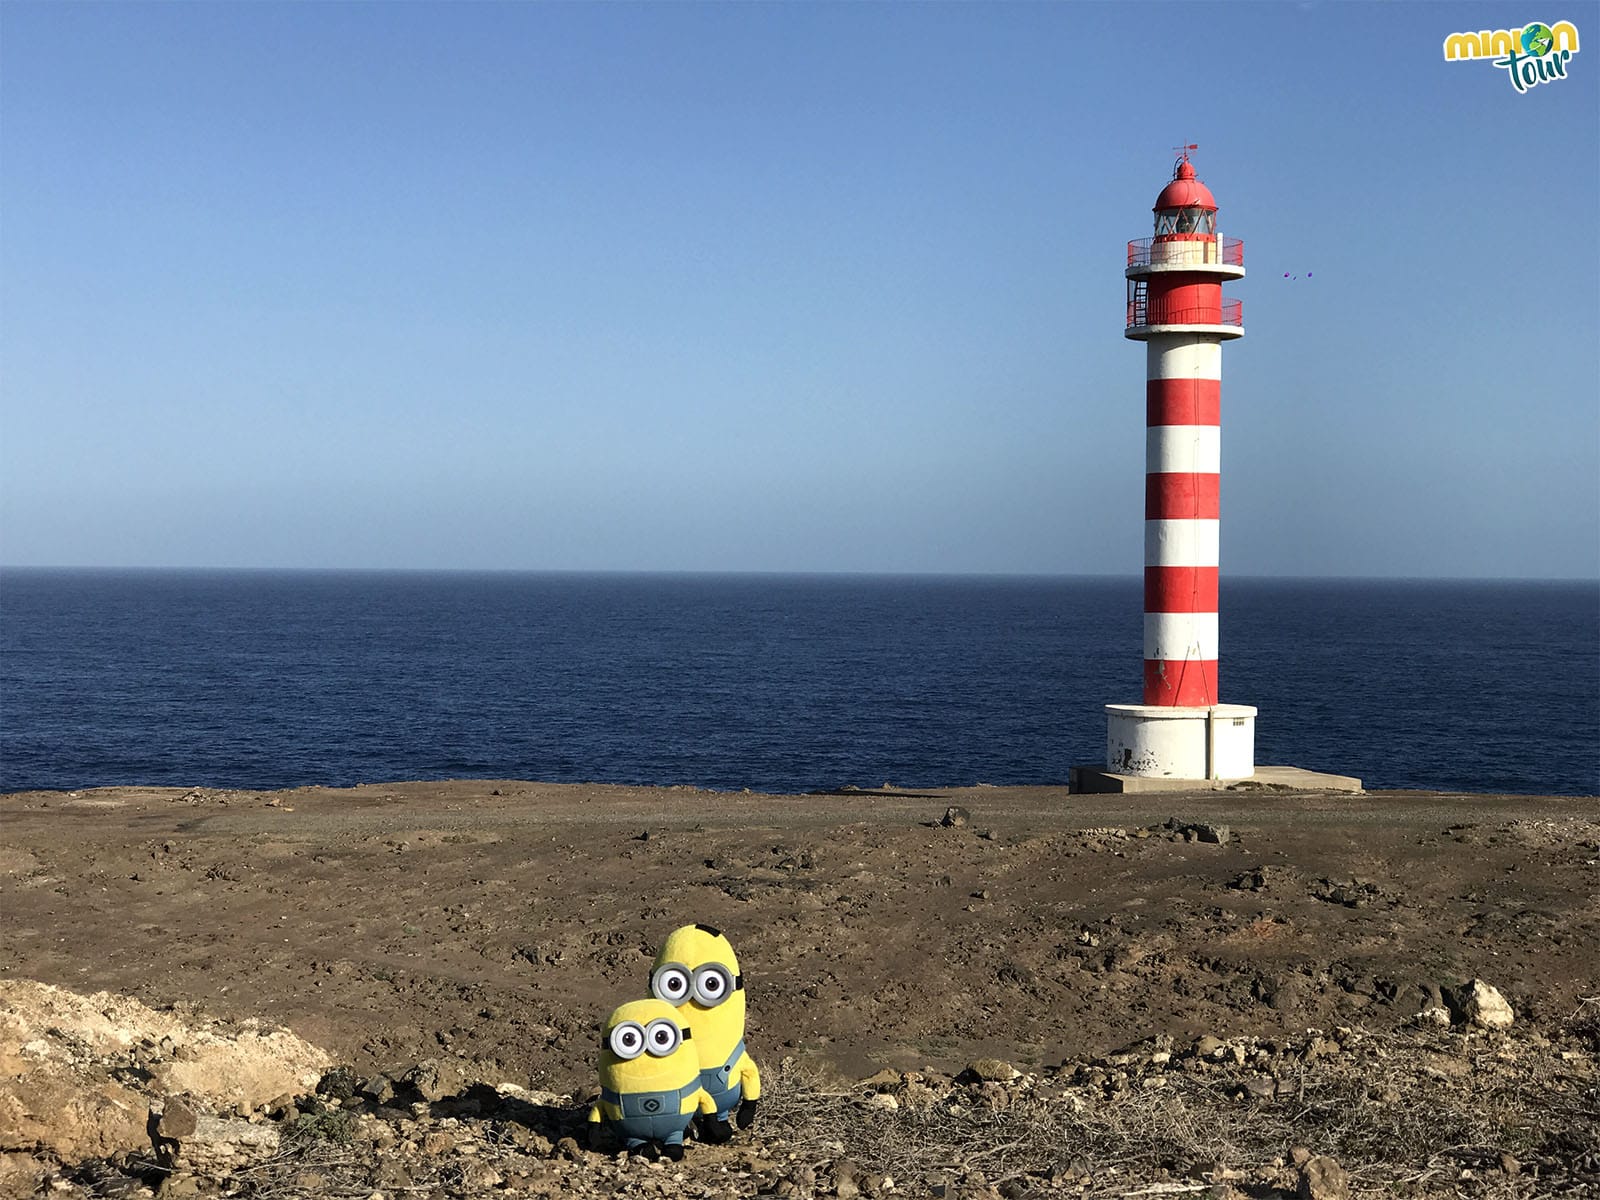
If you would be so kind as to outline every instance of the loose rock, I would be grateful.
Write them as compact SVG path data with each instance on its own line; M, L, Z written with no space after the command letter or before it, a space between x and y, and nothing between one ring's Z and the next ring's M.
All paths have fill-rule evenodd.
M1020 1073L1009 1062L998 1059L987 1058L973 1061L968 1068L968 1073L977 1081L1006 1083L1018 1078Z
M1349 1176L1337 1160L1325 1155L1311 1157L1301 1166L1297 1193L1300 1200L1350 1200Z
M1498 990L1480 979L1474 979L1467 994L1465 1008L1467 1019L1475 1026L1485 1029L1508 1029L1515 1021L1514 1011Z
M431 1102L443 1099L460 1090L463 1082L462 1072L453 1064L433 1059L427 1059L414 1065L404 1076L404 1082L414 1089L423 1100Z

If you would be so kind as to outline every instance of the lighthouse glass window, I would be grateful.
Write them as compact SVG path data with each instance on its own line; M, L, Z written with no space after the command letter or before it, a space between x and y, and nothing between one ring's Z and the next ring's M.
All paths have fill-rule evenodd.
M1156 235L1191 234L1215 235L1215 212L1192 206L1179 209L1161 210L1156 213Z

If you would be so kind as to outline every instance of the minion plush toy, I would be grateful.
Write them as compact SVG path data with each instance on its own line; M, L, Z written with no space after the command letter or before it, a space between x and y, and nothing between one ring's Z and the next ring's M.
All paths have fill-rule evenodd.
M674 1007L653 998L626 1003L615 1010L604 1024L599 1070L601 1094L588 1113L590 1125L607 1125L618 1134L629 1151L655 1144L673 1161L682 1160L684 1135L698 1112L715 1122L714 1103L701 1085L699 1063L690 1028L684 1026ZM731 1136L731 1128L724 1127L717 1141Z
M761 1090L759 1070L744 1045L746 997L737 959L727 938L716 928L697 924L679 928L670 934L651 968L650 990L655 999L676 1007L677 1015L690 1027L700 1063L700 1081L714 1108L714 1119L702 1123L701 1134L709 1142L722 1142L731 1136L733 1119L742 1130L754 1123Z

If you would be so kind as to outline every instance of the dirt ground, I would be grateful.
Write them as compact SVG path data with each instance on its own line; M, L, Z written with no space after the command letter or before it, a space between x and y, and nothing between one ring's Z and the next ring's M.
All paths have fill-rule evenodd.
M987 788L786 796L475 780L259 792L122 788L0 796L0 976L128 994L156 1007L187 1001L210 1013L282 1024L360 1070L391 1071L430 1056L460 1059L476 1077L564 1091L592 1083L596 1025L615 1005L643 995L654 950L673 927L695 921L723 928L738 951L749 992L749 1043L758 1060L791 1056L856 1080L881 1068L955 1070L989 1056L1032 1070L1159 1036L1270 1036L1338 1025L1391 1031L1475 976L1503 991L1523 1028L1558 1030L1600 986L1600 800L1382 792L1359 796L1249 792L1154 796L1075 796L1055 788ZM971 812L966 823L941 824L951 805Z

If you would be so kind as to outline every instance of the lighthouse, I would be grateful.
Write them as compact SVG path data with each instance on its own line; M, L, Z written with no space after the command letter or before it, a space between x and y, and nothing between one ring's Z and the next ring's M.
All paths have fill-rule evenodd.
M1223 344L1243 336L1241 303L1222 295L1224 283L1244 276L1242 241L1220 235L1213 192L1197 177L1187 146L1182 148L1171 178L1154 201L1154 235L1127 243L1126 337L1146 344L1146 457L1144 543L1143 703L1107 705L1107 772L1182 780L1239 780L1254 775L1254 707L1221 703L1219 687L1220 393Z

